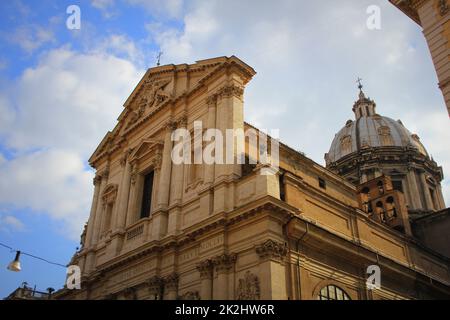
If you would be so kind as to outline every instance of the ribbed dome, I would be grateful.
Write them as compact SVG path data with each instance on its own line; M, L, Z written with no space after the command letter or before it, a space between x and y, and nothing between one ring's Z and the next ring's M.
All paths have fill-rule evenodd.
M428 153L420 141L418 136L414 134L404 127L400 120L396 121L390 118L379 115L375 113L376 104L371 100L365 97L361 90L359 99L353 107L356 117L356 121L348 120L346 124L336 135L332 143L328 154L324 155L327 165L336 161L351 153L357 152L365 148L376 147L414 147L420 153L428 157Z

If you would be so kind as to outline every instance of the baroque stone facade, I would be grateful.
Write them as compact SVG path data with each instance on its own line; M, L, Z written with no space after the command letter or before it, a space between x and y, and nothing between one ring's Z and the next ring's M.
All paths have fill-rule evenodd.
M367 202L361 200L359 187L281 143L279 151L279 169L272 174L260 174L268 167L259 163L249 167L244 164L174 164L171 160L173 145L171 134L175 128L185 128L191 133L194 121L202 121L204 128L231 129L255 129L243 121L244 89L255 73L250 66L233 56L203 60L193 64L159 66L149 69L126 102L116 127L106 135L90 159L90 164L96 169L92 206L82 246L69 263L80 266L82 273L81 290L62 289L53 295L58 299L317 299L342 297L346 299L402 299L450 297L449 259L428 248L410 234L407 228L394 228L399 224L388 225L363 209ZM367 266L378 264L382 271L382 288L369 291L365 284ZM393 203L396 207L396 216L403 216L402 193L396 192ZM377 211L379 218L383 212ZM393 212L390 206L387 213Z

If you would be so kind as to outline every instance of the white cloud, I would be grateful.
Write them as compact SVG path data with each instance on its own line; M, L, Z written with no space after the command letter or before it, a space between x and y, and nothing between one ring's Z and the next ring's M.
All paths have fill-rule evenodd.
M26 53L31 54L36 50L47 44L55 41L53 33L50 28L45 28L41 26L37 25L23 25L15 30L13 34L8 37L9 41L21 47Z
M16 110L9 110L14 116L15 120L8 126L0 127L0 133L6 138L6 145L10 148L23 151L39 148L69 148L78 152L85 157L94 149L106 132L114 127L116 120L122 109L123 102L137 83L142 73L131 62L109 55L100 53L84 54L77 53L66 48L61 48L51 51L43 57L36 67L25 70L17 83L10 90L10 97L14 102Z
M114 5L114 0L92 0L91 2L93 7L95 7L99 9L105 9L110 7Z
M66 48L51 50L44 55L36 66L25 70L18 80L0 93L0 110L9 117L1 118L0 135L3 146L7 146L15 156L11 159L3 159L0 163L0 205L18 208L29 208L38 213L46 213L58 221L62 221L67 229L65 233L72 238L78 238L83 224L87 219L93 190L92 182L93 174L86 166L85 162L106 132L114 127L116 120L122 109L122 105L144 72L139 70L130 62L97 50L93 53L78 53Z
M107 52L115 56L123 58L130 61L136 65L143 65L145 60L145 56L144 54L134 41L130 39L126 36L121 34L112 34L103 40L93 52Z
M22 221L21 221L17 218L11 215L1 214L0 215L0 232L8 233L12 232L23 231L25 230L25 226Z
M91 5L96 8L100 10L105 18L112 18L113 16L117 15L117 11L114 9L115 1L113 0L91 0Z
M183 9L183 0L125 0L130 4L134 6L138 6L143 8L151 15L155 17L159 17L178 18L181 16ZM206 2L203 3L206 4Z
M73 239L78 239L82 224L86 220L89 208L90 197L92 192L92 183L93 173L84 168L82 158L74 152L59 150L51 150L28 154L0 164L0 204L17 208L29 208L38 213L46 213L56 220L63 221L66 229L61 232Z

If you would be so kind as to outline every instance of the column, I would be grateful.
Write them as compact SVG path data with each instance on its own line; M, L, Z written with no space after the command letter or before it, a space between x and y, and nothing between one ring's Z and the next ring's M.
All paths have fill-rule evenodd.
M178 233L180 225L181 208L180 206L182 201L184 184L184 172L186 165L183 163L179 164L173 164L172 173L170 204L171 209L168 215L168 234L172 235ZM187 124L187 117L183 116L177 123L179 128L186 128Z
M415 172L415 168L409 168L408 170L407 177L406 175L411 195L412 202L410 205L410 209L414 209L417 210L422 209L421 199L416 180Z
M243 88L235 84L229 83L220 89L217 95L216 124L215 123L216 128L220 130L224 138L224 142L226 141L226 129L243 129L244 125L243 114L243 103L242 99L243 95ZM234 174L238 174L239 170L239 166L235 164L223 165L215 165L215 178L218 179L222 177ZM224 164L226 160L226 143L224 143L223 149Z
M426 209L430 210L434 210L435 209L434 206L429 190L428 185L426 181L425 172L423 171L421 172L420 173L420 179L422 186L422 188L424 195L426 205Z
M96 244L99 238L100 233L100 229L103 216L103 210L104 204L102 198L101 198L104 190L107 184L107 181L109 173L109 169L106 169L102 172L101 177L102 177L100 187L99 193L99 197L100 197L97 202L97 208L96 210L94 226L93 235L92 240L93 238L93 244Z
M211 96L207 99L208 111L208 119L207 128L210 129L215 129L216 127L216 109L217 97L218 96L215 95ZM205 169L204 180L205 187L208 187L212 185L214 181L214 164L210 165L204 164Z
M227 129L238 129L243 130L243 103L242 99L243 93L243 88L239 85L232 83L228 83L218 91L217 96L216 119L216 128L220 130L224 138L223 155L223 164L216 164L214 170L215 184L213 206L213 213L225 212L233 209L234 205L234 185L224 183L224 181L233 179L239 177L241 168L236 162L236 150L233 151L234 161L230 164L226 164L227 159L226 146L228 141L226 133ZM236 145L233 140L234 147Z
M150 297L149 300L162 300L162 295L164 284L164 279L158 276L154 276L149 279L147 283L148 285Z
M256 253L260 256L259 273L259 277L261 280L261 300L283 300L287 299L286 276L284 261L287 254L287 248L282 244L269 239L260 245L256 246Z
M88 224L87 231L86 235L85 248L89 248L92 244L92 240L94 227L95 216L96 214L97 204L99 196L100 186L101 180L101 176L97 175L96 175L93 180L94 188L94 193L91 208Z
M129 198L131 182L131 168L130 161L128 156L126 156L124 166L124 170L120 187L121 190L118 203L117 204L115 224L114 227L120 229L118 230L123 230L125 227Z
M171 155L172 149L172 144L171 135L174 128L174 123L171 121L169 121L166 126L166 130L164 140L164 145L162 162L161 171L161 177L159 182L158 195L158 209L166 210L168 206L170 187L170 182L172 163Z
M197 269L200 273L201 285L200 296L202 300L211 300L212 298L212 284L213 268L213 264L211 260L208 259L201 262L201 263L197 265Z
M438 182L437 184L436 191L436 195L439 200L440 205L440 209L445 209L445 202L443 197L441 185Z
M408 206L408 209L412 209L413 208L411 195L410 186L407 179L406 174L401 180L403 189L403 193L405 198L405 200Z
M174 163L173 168L173 176L172 174L173 180L171 185L173 189L173 199L169 199L171 200L171 204L179 204L181 201L183 192L184 172L185 164L181 164L175 165ZM186 128L187 124L187 117L182 117L178 122L178 128Z
M138 178L137 167L137 163L131 163L130 166L131 170L130 177L130 184L131 184L129 193L127 210L126 217L126 226L128 226L135 222L135 221L137 217L136 208L138 189L138 185L137 181L139 177Z
M179 279L178 274L174 273L171 274L164 279L165 287L164 294L166 299L169 300L176 300L178 296L178 281Z
M217 284L214 291L214 299L219 300L226 300L230 299L229 292L229 275L230 271L233 267L237 257L236 254L224 254L217 257L213 258L213 263L215 267L217 274Z

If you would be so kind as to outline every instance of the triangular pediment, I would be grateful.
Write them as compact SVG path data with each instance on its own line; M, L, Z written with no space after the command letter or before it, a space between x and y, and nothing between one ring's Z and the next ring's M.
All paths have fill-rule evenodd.
M209 81L225 69L230 67L234 67L235 72L239 74L244 84L248 82L255 73L253 69L233 55L232 57L221 57L198 61L193 64L168 65L155 67L147 70L145 74L124 104L124 109L118 118L118 122L113 131L108 133L89 160L90 164L95 167L94 163L109 151L119 148L121 143L129 132L138 126L147 119L168 105L174 104L181 99L188 97L202 88L208 85Z
M148 154L153 154L160 153L162 149L163 145L163 142L159 140L147 139L141 142L133 151L130 156L130 160L132 161L139 160L139 159L144 157Z

